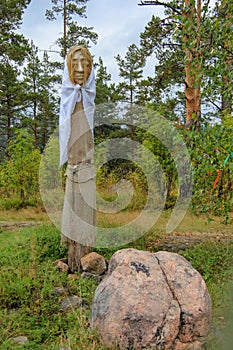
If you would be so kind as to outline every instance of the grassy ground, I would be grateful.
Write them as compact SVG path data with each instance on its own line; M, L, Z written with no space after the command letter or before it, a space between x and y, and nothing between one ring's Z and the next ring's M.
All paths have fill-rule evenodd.
M48 222L48 218L47 213L40 208L32 208L28 207L30 208L26 208L18 210L13 209L7 210L0 210L0 222Z
M233 236L233 213L229 214L229 225L224 225L224 219L218 216L195 215L195 214L188 212L187 213L180 224L172 234L173 235L197 235L204 234L209 236L211 235L216 236L220 235L225 236ZM1 226L1 222L18 223L22 222L49 223L49 219L45 211L42 211L41 208L27 208L19 210L12 209L10 210L0 210L0 228ZM111 227L129 223L138 216L139 212L137 211L130 211L126 212L121 212L112 214L106 213L98 213L98 224L104 227L109 226ZM159 219L156 223L152 231L156 231L156 234L164 234L168 220L172 212L168 210L163 212Z
M51 262L58 258L65 257L67 252L60 247L60 235L53 225L46 223L47 219L43 213L21 212L0 213L0 221L28 221L32 220L46 222L36 227L22 229L11 232L3 229L0 238L1 255L0 268L0 349L4 350L25 349L37 350L41 349L54 350L67 347L73 350L104 350L105 348L94 331L90 330L88 324L91 301L97 284L93 281L81 278L78 274L72 278L63 273L57 271ZM227 342L227 333L231 337L233 316L231 312L233 302L232 298L233 284L233 243L226 241L222 242L218 240L208 240L181 252L204 277L212 299L213 307L213 333L208 346L208 350L229 349L226 344L222 346L222 339ZM179 235L187 234L206 235L214 236L219 235L229 236L232 232L232 225L224 226L219 218L196 217L188 213L182 224L174 234ZM69 292L85 299L86 305L78 309L64 312L60 308L60 298L54 296L54 289L57 286L68 288ZM154 228L145 236L130 244L131 247L156 251L159 238L164 231L163 226L170 214L166 212L161 219L161 226ZM131 220L136 213L125 213L113 218L107 218L103 216L99 218L100 224L111 226ZM11 338L19 336L27 336L30 342L24 346L16 346L12 344ZM109 258L115 250L106 249L99 252Z

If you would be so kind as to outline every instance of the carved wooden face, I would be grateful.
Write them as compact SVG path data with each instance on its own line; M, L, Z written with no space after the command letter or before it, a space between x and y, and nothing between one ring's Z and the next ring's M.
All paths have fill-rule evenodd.
M84 85L87 80L90 74L92 66L92 60L89 51L84 47L75 47L73 48L72 48L68 55L68 59L67 60L69 72L70 80L75 84Z

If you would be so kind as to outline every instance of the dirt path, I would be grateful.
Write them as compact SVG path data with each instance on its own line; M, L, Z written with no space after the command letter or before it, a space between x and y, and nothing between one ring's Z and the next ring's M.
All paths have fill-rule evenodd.
M156 249L177 252L188 248L199 243L209 240L226 243L233 242L233 213L231 214L228 225L222 224L223 218L215 217L208 221L206 216L198 216L188 213L186 215L177 229L169 234L165 233L169 213L165 212L160 218L160 223L158 223L152 235L148 240L145 248L149 249L156 246ZM39 210L30 208L16 211L12 210L8 211L0 211L0 233L13 231L13 232L23 228L36 226L45 223L51 223L46 213ZM138 212L129 212L125 213L120 213L111 217L107 217L99 215L99 223L104 225L107 222L121 226L133 220L138 214Z
M165 250L175 252L186 249L197 244L207 241L212 241L225 243L225 244L233 242L233 235L229 236L230 235L221 235L223 236L217 235L206 234L202 234L195 237L195 236L191 235L168 236L157 241L157 248L160 250Z
M41 222L12 222L0 221L0 229L4 229L8 231L13 231L19 228L22 228L36 226L41 224Z

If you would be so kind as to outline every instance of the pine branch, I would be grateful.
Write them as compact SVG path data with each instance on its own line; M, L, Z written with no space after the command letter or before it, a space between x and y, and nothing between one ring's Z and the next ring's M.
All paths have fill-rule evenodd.
M40 49L38 50L41 52L46 52L59 53L60 55L60 51L54 50Z
M163 47L167 47L165 46L170 47L182 47L182 45L177 43L166 43L162 44Z
M141 0L141 3L137 4L140 6L151 5L158 5L163 6L169 8L174 12L180 15L182 15L181 9L179 10L173 6L169 4L159 1L149 1Z
M215 107L216 107L218 111L221 111L221 107L218 105L212 100L207 96L204 98Z
M204 6L204 10L205 9L203 14L202 17L203 18L202 21L204 22L206 18L206 16L208 12L210 1L211 0L207 0L207 2Z

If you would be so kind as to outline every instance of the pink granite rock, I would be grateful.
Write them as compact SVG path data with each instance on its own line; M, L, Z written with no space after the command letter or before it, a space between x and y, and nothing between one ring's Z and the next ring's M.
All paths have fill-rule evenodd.
M200 275L191 265L188 261L178 254L166 252L151 253L132 249L125 249L115 253L110 260L108 274L96 289L91 310L91 328L97 328L104 343L110 347L117 344L123 349L142 349L147 348L161 350L190 350L201 349L207 339L211 321L211 301L205 283Z

